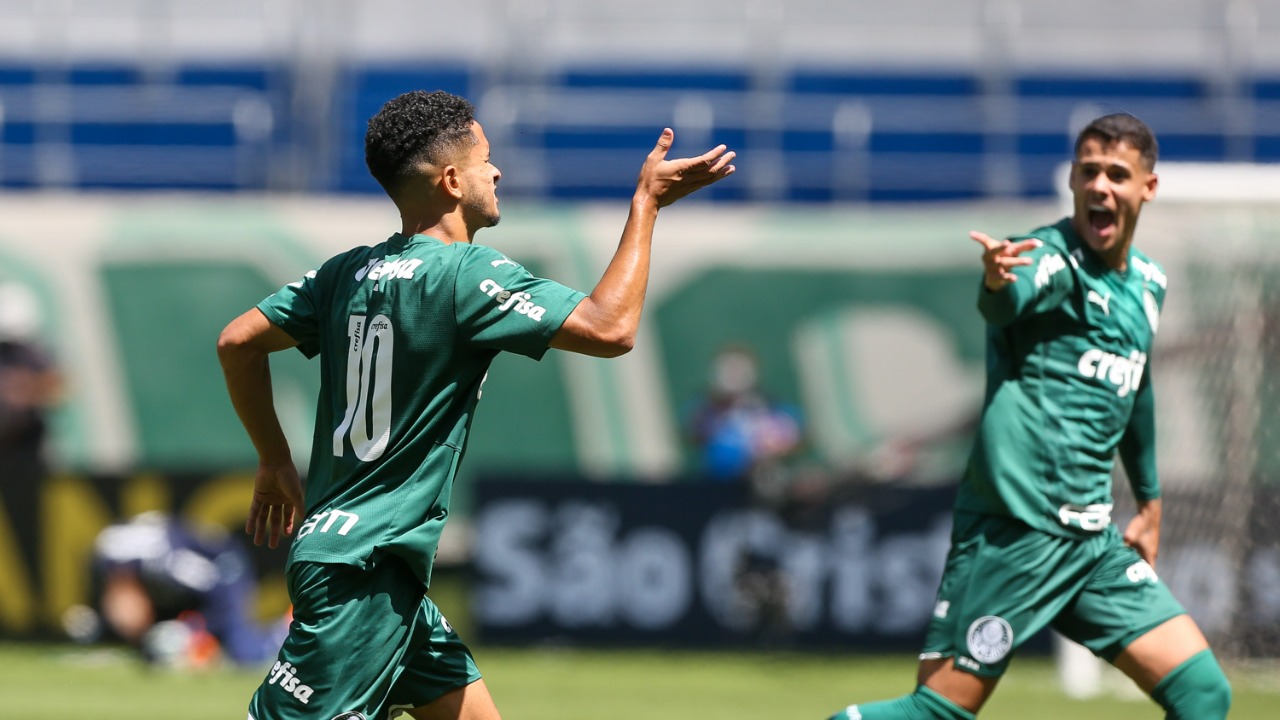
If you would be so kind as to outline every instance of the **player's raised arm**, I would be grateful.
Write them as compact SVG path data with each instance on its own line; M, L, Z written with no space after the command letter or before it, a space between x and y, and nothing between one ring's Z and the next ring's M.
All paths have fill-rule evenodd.
M731 175L736 169L731 162L737 155L722 144L697 157L673 159L666 158L674 138L673 130L665 128L642 166L628 217L615 255L591 294L578 305L551 341L550 347L601 357L614 357L628 352L633 346L641 314L649 276L651 243L658 210L700 189Z

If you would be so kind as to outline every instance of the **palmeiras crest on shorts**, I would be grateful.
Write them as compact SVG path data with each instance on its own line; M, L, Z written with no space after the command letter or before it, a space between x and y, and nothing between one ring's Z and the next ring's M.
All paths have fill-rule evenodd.
M985 616L974 621L967 632L967 645L969 653L974 659L987 664L997 663L1006 656L1012 648L1013 632L1008 622L998 616Z

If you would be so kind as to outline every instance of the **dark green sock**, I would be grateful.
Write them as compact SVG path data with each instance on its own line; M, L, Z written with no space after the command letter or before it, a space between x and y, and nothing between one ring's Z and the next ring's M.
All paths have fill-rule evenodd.
M831 717L830 720L975 720L975 716L929 688L920 685L913 694L895 699L851 706Z
M1211 650L1206 649L1188 659L1168 674L1152 691L1152 698L1165 709L1167 720L1221 720L1226 717L1231 704L1231 689L1229 683Z

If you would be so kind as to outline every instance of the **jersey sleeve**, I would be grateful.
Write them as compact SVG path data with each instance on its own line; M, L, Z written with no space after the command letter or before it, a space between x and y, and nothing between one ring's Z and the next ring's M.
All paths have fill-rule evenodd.
M1136 500L1143 501L1159 498L1161 494L1156 462L1156 442L1155 397L1150 358L1143 370L1143 376L1135 397L1135 402L1131 417L1118 446L1118 452ZM1144 277L1144 310L1154 333L1159 328L1159 316L1165 301L1168 280L1160 266L1144 256L1136 255L1131 260Z
M299 281L290 283L259 303L257 307L272 323L278 326L298 343L298 348L308 359L315 356L320 352L319 311L319 276L317 271L310 271Z
M1139 502L1160 498L1160 486L1156 466L1156 433L1154 392L1148 364L1135 399L1135 404L1128 424L1118 446L1119 455L1135 497Z
M1021 257L1031 259L1031 264L1012 267L1012 272L1017 279L998 291L990 291L983 283L979 283L978 307L985 320L992 325L1003 326L1028 315L1047 311L1061 304L1068 296L1073 283L1074 274L1068 270L1074 262L1065 249L1046 242L1042 246L1023 253ZM1012 238L1016 241L1029 238Z
M585 294L554 281L536 277L521 265L489 247L472 245L460 261L455 290L455 311L459 333L476 345L521 354L538 360L544 355L552 338Z

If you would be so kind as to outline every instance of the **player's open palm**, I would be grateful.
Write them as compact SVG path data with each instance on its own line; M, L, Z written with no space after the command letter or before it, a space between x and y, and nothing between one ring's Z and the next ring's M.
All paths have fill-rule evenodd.
M654 198L659 207L664 207L700 189L731 175L737 169L730 163L736 156L735 152L727 150L726 145L720 145L698 157L666 159L674 139L674 132L666 127L643 164L636 191Z
M296 513L303 507L303 493L300 478L295 466L290 463L285 465L259 465L255 475L253 495L245 528L246 533L253 535L254 544L259 546L266 542L270 548L276 548L282 537L293 533Z

